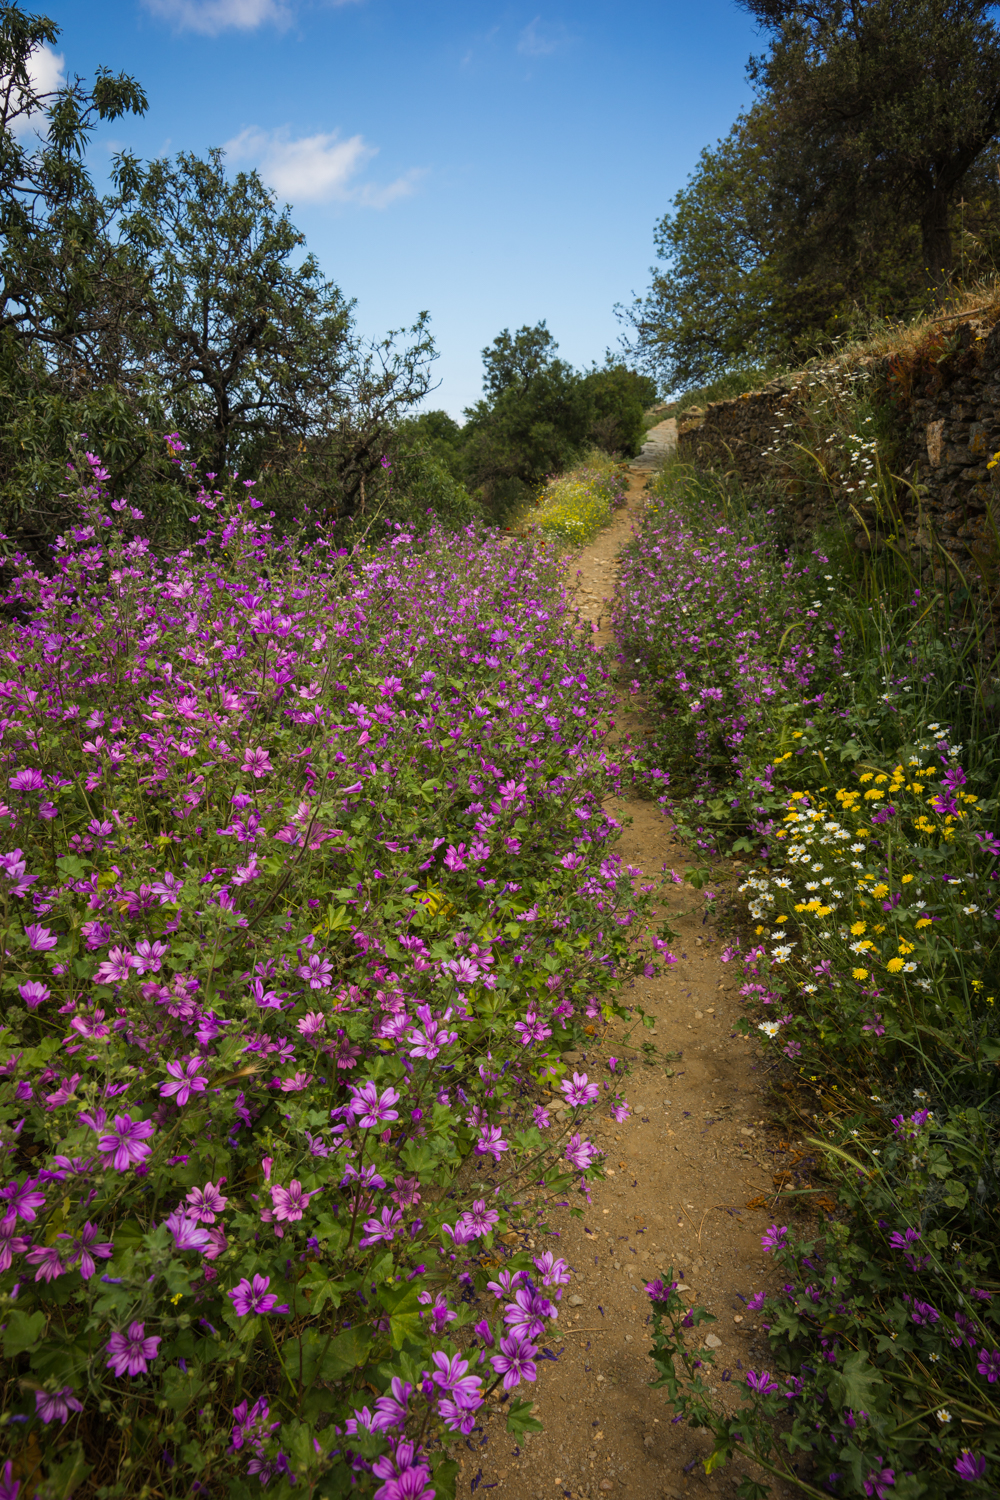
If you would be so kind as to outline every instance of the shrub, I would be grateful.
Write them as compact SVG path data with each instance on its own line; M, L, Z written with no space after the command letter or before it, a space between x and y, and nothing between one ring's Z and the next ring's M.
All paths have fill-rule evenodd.
M138 510L106 496L102 466L86 454L75 476L82 514L46 572L18 557L8 603L20 620L5 627L2 986L6 1004L0 1043L2 1176L3 1482L7 1494L247 1494L452 1494L456 1469L448 1448L470 1430L487 1386L504 1381L513 1432L534 1423L516 1387L535 1376L534 1356L569 1274L561 1258L530 1248L551 1201L567 1202L600 1167L582 1117L605 1090L559 1061L614 1006L622 983L653 958L631 939L645 900L617 858L601 800L620 786L626 763L603 748L613 697L601 659L581 642L557 596L558 570L529 544L431 528L421 540L400 528L371 556L276 539L249 485L198 494L191 547L161 557L135 532ZM540 1085L572 1103L572 1125L552 1130Z

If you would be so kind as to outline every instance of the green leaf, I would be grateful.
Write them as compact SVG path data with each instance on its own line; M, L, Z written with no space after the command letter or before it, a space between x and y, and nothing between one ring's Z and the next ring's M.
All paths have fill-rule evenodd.
M831 1378L829 1388L831 1397L836 1407L870 1411L884 1406L884 1399L888 1388L886 1383L869 1361L864 1351L857 1350L849 1354L840 1369Z
M331 1338L311 1328L299 1338L290 1340L281 1347L282 1361L290 1379L308 1388L318 1380L329 1381L340 1379L365 1363L372 1341L371 1333L367 1325L356 1325Z
M44 1311L27 1312L19 1309L13 1309L8 1315L3 1341L3 1353L8 1359L37 1346L46 1325L46 1315Z
M341 1284L339 1280L328 1277L320 1269L308 1276L303 1278L299 1284L300 1290L310 1293L310 1309L313 1314L318 1314L328 1301L334 1308L339 1307L341 1298Z
M540 1432L544 1430L543 1424L532 1415L534 1403L519 1399L514 1399L508 1409L507 1430L517 1436L522 1436L528 1433Z
M69 878L80 879L91 866L91 862L83 860L75 854L71 854L58 857L56 863L61 873Z
M378 1293L381 1305L389 1315L390 1335L393 1347L398 1350L408 1337L416 1337L420 1329L420 1318L421 1306L418 1300L418 1287L412 1283L397 1287L383 1286Z

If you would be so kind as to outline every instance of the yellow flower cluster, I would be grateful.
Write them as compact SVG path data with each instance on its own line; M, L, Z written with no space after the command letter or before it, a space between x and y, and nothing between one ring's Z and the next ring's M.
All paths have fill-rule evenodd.
M597 534L609 522L611 512L608 494L616 478L616 466L612 460L594 455L583 467L551 480L541 492L537 508L524 518L531 526L552 537L580 546Z

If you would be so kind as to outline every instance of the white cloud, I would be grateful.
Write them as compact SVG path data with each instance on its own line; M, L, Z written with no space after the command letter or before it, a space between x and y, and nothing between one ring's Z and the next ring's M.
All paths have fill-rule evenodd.
M232 29L249 31L270 23L282 28L291 23L294 0L143 0L146 9L159 18L167 21L178 30L187 30L210 36ZM329 0L336 7L354 3L358 0Z
M548 26L542 22L541 16L536 16L520 33L518 48L519 53L532 57L540 57L552 54L570 40L564 26Z
M43 95L57 90L65 84L65 55L57 54L43 44L32 52L28 62L28 74L34 93ZM39 111L30 117L22 116L13 122L12 132L15 136L22 137L35 132L44 134L44 117ZM23 91L17 89L12 102L16 108L23 98ZM0 78L0 90L5 88L7 78Z
M413 191L422 173L415 170L383 186L355 180L379 151L358 134L343 140L337 131L291 139L287 127L269 132L251 126L226 144L225 151L231 159L255 164L265 182L282 198L295 203L318 202L356 202L368 207L381 208Z
M188 30L212 36L229 29L252 30L269 23L284 27L291 21L291 12L287 0L144 0L146 8L154 15L170 23L178 30Z

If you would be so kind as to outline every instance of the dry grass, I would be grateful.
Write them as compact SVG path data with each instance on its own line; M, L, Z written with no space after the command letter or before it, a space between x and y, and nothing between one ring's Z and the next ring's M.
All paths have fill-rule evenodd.
M990 278L955 291L946 301L946 311L934 314L922 314L909 321L885 322L873 327L864 334L841 345L832 356L810 362L799 375L819 366L849 370L877 361L890 355L903 355L917 350L936 332L975 317L991 326L1000 320L1000 279Z

